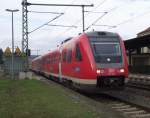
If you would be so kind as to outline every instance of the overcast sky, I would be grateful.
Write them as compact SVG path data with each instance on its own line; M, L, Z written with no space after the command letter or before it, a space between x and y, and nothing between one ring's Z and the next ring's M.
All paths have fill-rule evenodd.
M90 28L86 31L92 31L93 29L99 31L110 31L119 33L124 40L130 39L136 37L137 33L149 27L150 27L150 0L28 0L28 2L33 3L66 4L94 4L94 7L85 8L85 11L92 11L93 13L85 12L85 27L91 26ZM50 26L46 26L30 34L29 35L29 48L31 48L33 54L37 54L36 50L40 50L39 53L43 53L54 48L63 40L68 37L75 36L82 32L82 19L81 8L77 7L55 7L33 6L29 6L28 9L30 11L56 12L65 14L49 24L72 26L77 26L77 28L58 27ZM11 47L11 14L4 10L8 8L13 9L19 9L20 11L14 14L14 18L15 42L15 46L19 46L21 49L22 31L22 8L21 4L22 0L5 0L1 1L0 8L0 40L1 48L5 49L7 46ZM59 14L54 14L46 13L48 14L33 13L29 13L29 32L33 30L39 26L49 21L57 16ZM101 26L92 26L92 24L98 19L99 19L94 25L103 25ZM103 12L107 12L105 16ZM103 13L95 13L96 12L101 12ZM111 26L117 26L115 27L109 27ZM102 15L103 17L99 20Z

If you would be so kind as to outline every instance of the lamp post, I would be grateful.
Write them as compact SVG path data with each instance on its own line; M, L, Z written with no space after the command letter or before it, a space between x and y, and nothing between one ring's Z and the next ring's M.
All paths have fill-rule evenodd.
M14 12L18 12L20 10L16 9L11 10L13 9L7 9L5 10L12 13L12 69L11 67L12 75L12 79L14 79L14 29L13 18L13 14Z

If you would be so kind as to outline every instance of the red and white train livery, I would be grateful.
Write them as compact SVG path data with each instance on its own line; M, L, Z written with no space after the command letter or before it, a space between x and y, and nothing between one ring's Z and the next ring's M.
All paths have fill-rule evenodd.
M128 68L125 49L124 44L122 40L118 34L110 32L98 32L94 32L82 33L82 34L76 37L67 39L56 49L50 52L49 53L36 58L32 61L32 70L43 74L58 80L61 82L68 82L73 85L77 87L85 89L98 88L102 88L114 86L123 86L128 75Z

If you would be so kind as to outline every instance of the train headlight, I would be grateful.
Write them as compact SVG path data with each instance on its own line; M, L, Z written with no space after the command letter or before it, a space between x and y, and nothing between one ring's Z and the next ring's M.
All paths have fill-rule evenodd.
M98 75L99 74L102 72L99 70L96 71Z
M126 71L124 69L120 69L120 73L124 73Z

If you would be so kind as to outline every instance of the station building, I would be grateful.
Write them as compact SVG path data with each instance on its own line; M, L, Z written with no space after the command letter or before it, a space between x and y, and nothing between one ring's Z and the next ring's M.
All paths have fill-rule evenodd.
M125 41L125 45L127 53L129 65L129 71L135 73L150 74L150 27L146 29L145 30L138 33L136 38L127 40Z

